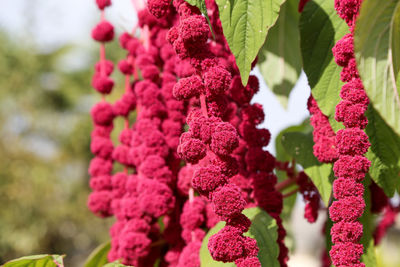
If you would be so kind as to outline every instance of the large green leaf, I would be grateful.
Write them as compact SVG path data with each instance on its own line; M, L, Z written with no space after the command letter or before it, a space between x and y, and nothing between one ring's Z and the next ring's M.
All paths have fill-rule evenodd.
M383 1L375 0L364 0L356 25L355 36L355 52L358 65L357 66L364 84L367 93L374 107L391 128L400 136L400 40L400 0L387 0Z
M331 195L333 175L332 168L332 164L322 163L318 161L313 154L313 144L314 146L312 135L311 133L306 134L301 132L288 132L283 135L282 140L282 144L286 151L303 167L304 171L311 179L318 190L326 206L328 206L330 199Z
M251 237L256 239L259 250L258 257L262 266L274 267L278 267L280 266L277 258L279 254L279 248L276 242L278 235L276 221L264 211L258 207L246 209L242 212L252 221L251 229L243 235ZM200 250L200 259L202 267L211 267L230 266L232 267L237 266L233 263L226 263L214 261L211 256L207 247L209 238L223 228L226 222L220 222L209 231L203 240L202 246Z
M111 243L109 242L107 242L97 247L89 256L85 263L84 267L97 267L102 266L108 263L107 255L111 247Z
M268 37L258 55L258 66L263 77L269 89L273 91L282 105L287 108L288 97L292 89L298 80L302 67L300 48L300 39L298 26L299 14L297 10L298 0L287 0L281 7L278 19L276 23L271 29L268 34Z
M308 78L312 93L318 104L322 112L328 117L332 127L335 131L343 127L340 123L336 122L334 118L336 105L340 102L340 89L343 84L340 80L340 74L341 68L334 62L331 50L337 40L344 36L348 31L348 26L336 13L334 6L334 0L313 0L308 3L300 18L301 49L302 53L304 68ZM370 105L367 115L369 122L366 130L372 146L366 155L372 163L370 170L370 174L373 180L384 189L385 193L392 197L395 190L399 185L398 173L400 169L400 162L399 147L400 139L392 129L385 123L380 115Z
M45 254L41 255L37 255L27 256L12 260L1 266L5 267L63 267L63 256L59 255L52 255Z
M292 132L298 132L309 133L313 130L309 122L309 119L305 119L301 124L289 127L281 131L278 135L275 140L276 155L276 159L282 162L291 162L293 158L290 154L287 153L282 144L282 138L285 133ZM292 210L296 202L297 194L294 194L290 196L283 199L283 209L281 214L281 218L285 221L290 219ZM276 170L276 174L279 182L280 182L288 178L285 171ZM295 184L281 191L284 194L291 192L298 186Z
M311 125L310 126L310 122L309 118L306 118L301 124L297 125L291 126L282 130L277 136L275 140L276 158L278 160L283 162L286 161L290 161L292 160L292 156L286 152L286 151L282 144L282 138L285 133L292 132L301 132L307 134L307 133L311 133L313 129Z
M254 61L260 49L264 43L269 29L274 25L278 17L280 7L285 0L216 0L219 9L219 13L224 35L235 58L239 69L243 85L247 84L252 62Z
M366 130L370 140L371 146L366 156L371 162L370 174L372 178L384 191L386 195L393 196L396 190L400 185L400 179L399 175L400 171L400 138L385 122L370 104L367 114L369 121Z
M304 10L301 15L299 27L300 27L301 48L304 70L307 75L309 84L311 88L313 96L317 102L322 112L328 117L332 126L335 131L343 127L342 125L335 121L334 117L336 105L340 102L339 92L343 84L340 80L340 73L343 68L335 64L331 50L335 43L345 35L349 30L347 24L338 16L334 7L334 0L314 0L307 3Z

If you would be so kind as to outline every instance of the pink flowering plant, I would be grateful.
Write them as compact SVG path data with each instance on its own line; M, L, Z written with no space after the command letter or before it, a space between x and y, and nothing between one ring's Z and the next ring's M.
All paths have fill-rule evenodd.
M310 224L323 217L324 230L326 245L321 256L321 266L376 266L375 249L395 221L400 208L393 199L400 186L400 103L399 74L400 50L398 0L281 0L137 0L131 1L137 11L138 23L131 31L117 35L105 12L112 4L111 0L96 0L100 19L91 32L92 39L99 45L99 61L95 64L91 85L101 96L91 110L93 126L90 147L93 157L89 167L91 193L88 197L88 208L98 217L114 217L114 222L109 231L111 240L92 254L85 266L152 266L191 267L236 266L241 267L288 266L289 248L285 242L287 221L296 200L305 202L304 217ZM282 131L275 140L276 154L271 154L266 148L272 139L269 130L259 127L271 114L264 114L262 103L255 103L253 97L260 89L260 82L265 82L284 106L303 69L312 91L306 104L311 117L301 124ZM106 59L106 49L116 38L127 56L116 63ZM111 101L115 82L110 76L116 70L124 77L124 89L119 99ZM111 139L116 118L124 120L124 128L116 133L118 140ZM253 71L257 66L262 76L255 76Z

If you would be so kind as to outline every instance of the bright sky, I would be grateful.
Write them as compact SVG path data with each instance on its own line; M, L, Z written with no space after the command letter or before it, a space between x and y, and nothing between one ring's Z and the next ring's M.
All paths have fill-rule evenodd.
M19 0L2 0L2 7L0 10L0 29L9 33L12 37L24 41L29 35L42 51L49 51L66 43L73 43L82 47L86 47L94 44L90 38L90 31L99 16L94 0ZM271 132L273 138L275 138L279 131L289 126L301 123L308 116L308 112L306 108L306 102L310 92L305 75L303 74L291 94L287 110L285 110L263 82L259 93L253 101L263 104L266 116L265 123L260 126L268 128ZM107 10L106 16L116 27L119 32L132 28L136 20L135 12L131 4L130 0L114 0L112 9ZM270 144L268 149L273 152L275 151L274 147Z

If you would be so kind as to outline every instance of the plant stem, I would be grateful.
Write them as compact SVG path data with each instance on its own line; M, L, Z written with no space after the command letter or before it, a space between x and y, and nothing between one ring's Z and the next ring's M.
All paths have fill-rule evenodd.
M281 191L286 188L296 183L297 179L295 178L289 178L291 179L287 179L281 182L276 184L275 186L275 190L280 191Z
M299 190L299 188L297 188L285 194L283 194L283 198L285 198L297 193Z

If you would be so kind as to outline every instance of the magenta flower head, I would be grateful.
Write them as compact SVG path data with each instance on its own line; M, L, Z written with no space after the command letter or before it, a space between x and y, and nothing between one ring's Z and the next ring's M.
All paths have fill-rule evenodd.
M346 21L351 27L352 25L354 20L359 11L360 5L361 7L361 1L363 0L335 0L335 8L340 17Z
M188 99L192 97L197 97L204 92L204 87L202 81L200 77L196 75L194 75L189 77L180 79L175 85L173 89L173 95L177 100L181 100Z
M104 76L99 73L97 73L93 76L92 81L92 87L97 91L102 94L110 94L114 86L114 81L110 78L108 76Z
M169 7L170 0L149 0L147 1L148 7L148 9L151 14L157 18L161 18L166 15L167 12Z
M244 253L244 238L239 231L236 231L231 228L222 228L218 233L214 235L209 238L208 247L212 256L214 260L225 262L231 262L237 259L242 257Z
M223 218L230 218L237 215L241 213L245 207L246 202L241 193L240 188L235 185L231 184L227 184L219 188L214 192L212 194L212 203L214 210L216 214Z
M337 65L344 67L348 64L349 60L354 57L354 52L353 37L351 33L345 35L342 39L338 41L332 49L333 54Z
M343 242L350 242L357 243L360 239L363 233L363 227L361 223L357 221L353 221L355 222L339 222L333 225L331 229L332 242L336 243Z
M335 222L344 221L349 222L354 221L360 217L361 217L364 211L365 207L365 202L362 196L349 196L351 197L346 197L334 202L329 209L331 219Z
M201 247L201 242L197 241L193 242L191 242L183 249L181 255L180 253L178 264L175 266L179 267L183 267L200 266L199 252Z
M179 145L178 149L178 153L181 158L190 163L195 164L200 160L206 156L206 147L203 142L199 141L201 140L191 138L184 142Z
M343 154L352 155L361 155L365 154L370 146L368 139L368 137L365 132L357 128L350 128L348 129L342 129L337 132L336 138L337 146L339 153Z
M345 242L343 243L338 243L332 246L332 248L330 252L331 260L332 258L332 263L336 266L356 266L352 264L360 264L359 259L361 256L363 252L363 245L350 242Z
M102 176L91 177L90 181L89 182L90 188L95 191L108 190L112 189L111 184L111 176L109 175L100 175Z
M260 263L258 258L256 257L247 257L249 258L239 259L235 261L237 267L261 267L261 263Z
M92 118L95 124L102 125L110 125L114 119L114 115L112 105L104 101L97 103L91 110L91 112Z
M108 158L111 156L114 147L112 141L108 138L97 136L98 137L94 137L91 142L91 150L93 154L102 158Z
M239 144L239 137L237 133L235 128L229 123L222 122L217 124L216 125L212 135L210 149L215 153L219 155L226 156L231 154L233 150L237 148Z
M227 219L227 225L236 229L243 233L247 232L249 230L251 223L250 219L241 213L233 217Z
M99 9L102 10L107 7L111 5L111 0L96 0L96 3Z
M348 63L342 70L340 76L341 74L341 80L344 82L349 82L353 79L355 78L359 78L359 74L357 70L355 58L351 58Z
M105 159L98 157L96 157L91 160L88 171L91 176L97 176L109 174L112 170L112 161L107 159Z
M104 68L104 73L106 76L110 76L114 69L114 63L112 61L108 60L101 60L95 64L95 70L97 74L100 74L103 68Z
M208 165L210 166L197 168L193 175L192 184L193 188L197 190L201 194L208 197L210 193L219 187L227 183L227 177L222 173L220 168L214 165Z
M206 42L208 38L209 28L206 21L204 17L200 15L194 15L196 16L191 16L185 19L181 20L178 29L179 35L185 45L192 46L198 46Z
M347 100L353 103L357 103L367 105L369 104L369 100L367 96L362 83L360 79L358 78L352 80L344 85L343 86L341 90L340 95L342 99Z
M113 25L109 22L104 20L104 21L99 22L93 29L92 32L92 38L97 41L100 42L108 42L114 39L114 29Z
M137 258L145 256L150 252L150 247L151 241L145 234L136 232L130 232L120 236L119 245L119 252L120 256L124 258L131 259L133 257Z
M184 205L182 213L180 219L180 223L183 229L187 229L191 231L195 230L195 229L200 227L203 224L204 220L205 203L203 199L199 197L195 197L192 201L187 201Z
M364 104L355 104L349 101L345 100L342 100L336 107L335 119L340 122L343 122L344 126L348 128L355 127L362 129L366 127L368 121L364 114L368 107Z
M354 179L339 178L334 181L333 186L334 197L337 199L341 199L350 196L363 196L364 191L364 187L361 183L357 183Z
M109 191L103 190L105 191L95 191L93 192L89 195L88 204L89 209L95 214L101 217L106 217L111 215L111 210L110 206L111 202L111 196Z
M208 98L212 98L216 96L220 95L227 91L230 85L232 79L231 75L225 68L218 66L217 67L213 67L208 70L208 71L204 73L203 77L206 90L206 94Z
M362 181L369 169L371 163L366 157L358 155L353 156L347 155L342 155L334 164L333 169L336 177L341 177L351 179L353 179L358 182Z

